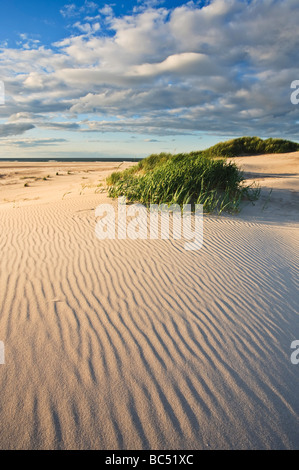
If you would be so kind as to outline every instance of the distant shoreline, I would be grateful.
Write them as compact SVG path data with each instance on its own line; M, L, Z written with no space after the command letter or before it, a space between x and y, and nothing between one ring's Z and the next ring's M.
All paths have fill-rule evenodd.
M55 162L110 162L137 162L143 159L138 157L135 158L117 157L115 158L54 158L56 159L50 158L0 158L0 162Z

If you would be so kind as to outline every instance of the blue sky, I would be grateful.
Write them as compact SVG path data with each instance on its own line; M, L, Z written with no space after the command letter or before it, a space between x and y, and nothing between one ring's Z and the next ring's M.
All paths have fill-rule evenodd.
M94 1L30 1L12 0L8 2L0 1L0 79L5 85L5 103L0 105L0 157L85 157L142 156L161 151L179 152L205 148L219 141L243 135L257 135L261 137L279 137L299 141L299 107L290 103L291 82L299 78L298 52L299 48L299 2L295 0L255 0L161 1L157 0L116 2Z

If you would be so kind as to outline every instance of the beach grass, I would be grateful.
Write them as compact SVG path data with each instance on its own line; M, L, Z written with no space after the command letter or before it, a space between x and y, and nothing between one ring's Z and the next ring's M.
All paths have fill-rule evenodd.
M228 162L224 159L213 159L201 153L171 155L163 153L159 155L152 155L142 161L137 165L122 172L114 172L107 180L109 197L126 196L127 200L133 202L139 202L146 205L151 204L179 204L182 208L184 204L203 204L204 212L237 212L242 198L254 199L258 196L257 190L243 185L244 176L235 163Z
M126 196L128 201L141 203L146 205L151 204L178 204L182 207L185 203L202 204L205 212L215 212L219 214L223 212L238 212L242 200L246 199L252 201L257 200L260 195L260 188L255 184L245 185L243 173L235 163L226 160L239 155L254 155L272 153L283 153L299 150L299 144L294 142L281 139L269 139L263 140L258 137L243 137L220 143L203 151L195 151L188 153L173 154L167 153L153 154L142 160L135 166L122 171L113 172L107 179L109 197Z

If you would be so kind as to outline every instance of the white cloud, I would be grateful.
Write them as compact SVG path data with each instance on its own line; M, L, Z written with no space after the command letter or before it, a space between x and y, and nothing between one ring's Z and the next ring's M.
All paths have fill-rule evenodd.
M28 121L32 122L34 120L38 118L41 118L41 116L37 116L32 113L26 112L21 112L13 114L8 118L8 122L24 122Z
M113 9L110 5L106 4L104 7L99 10L100 13L105 16L112 17L114 14Z
M75 4L73 2L72 4L68 4L64 5L64 6L60 11L61 15L66 18L68 18L73 17L78 15L79 13Z
M24 81L24 86L28 88L32 88L34 89L38 88L42 89L43 87L43 77L37 72L31 72Z
M20 139L16 140L7 139L3 141L0 141L0 145L5 146L9 146L26 148L30 148L44 146L48 146L57 145L62 143L67 142L66 139L56 138L51 138L31 139L25 138L27 139L18 140Z
M72 18L78 16L82 14L91 13L98 9L98 4L92 1L85 0L84 4L80 7L76 6L76 4L72 3L64 5L62 9L60 9L60 11L61 15L65 18Z
M168 56L164 61L157 63L148 63L136 66L128 74L140 76L155 76L166 73L175 75L179 74L184 76L189 75L210 75L208 76L219 74L221 71L217 65L213 63L207 55L193 52L187 52L185 53L176 54Z
M89 35L98 31L99 31L100 27L100 25L98 22L93 24L88 23L84 23L76 22L73 26L73 27L78 29L83 33Z
M134 11L137 12L145 10L149 8L153 8L161 6L165 3L164 0L137 0L137 2L139 5L134 7Z

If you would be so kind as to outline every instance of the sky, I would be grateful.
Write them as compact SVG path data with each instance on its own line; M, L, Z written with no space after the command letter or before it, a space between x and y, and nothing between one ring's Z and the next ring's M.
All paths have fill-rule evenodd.
M41 157L45 158L140 157L163 151L175 153L204 149L218 142L245 135L282 138L299 141L299 106L291 103L291 83L299 78L299 0L219 0L183 1L137 0L123 1L73 0L68 1L52 0L0 0L0 158ZM1 99L1 89L5 91L5 101Z

